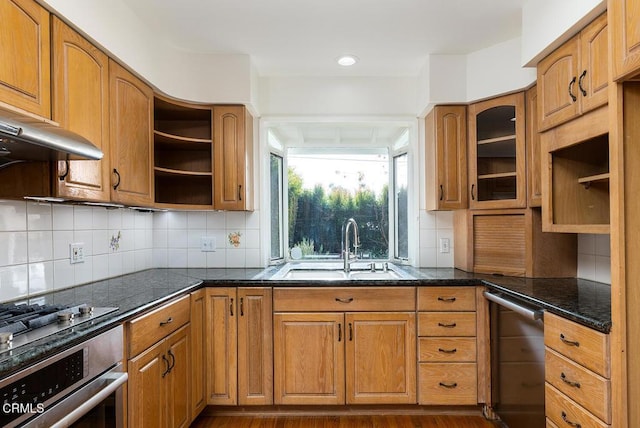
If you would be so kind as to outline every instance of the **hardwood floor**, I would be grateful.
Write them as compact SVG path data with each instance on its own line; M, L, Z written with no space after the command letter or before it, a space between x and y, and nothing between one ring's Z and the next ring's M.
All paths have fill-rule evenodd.
M499 426L479 416L414 415L406 416L399 415L353 416L310 416L306 417L298 416L206 416L202 415L192 424L192 428L495 428Z

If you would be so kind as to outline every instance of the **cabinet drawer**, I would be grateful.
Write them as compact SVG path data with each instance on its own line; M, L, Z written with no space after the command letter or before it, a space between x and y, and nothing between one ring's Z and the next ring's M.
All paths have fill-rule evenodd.
M476 311L476 294L475 287L420 287L418 290L418 310L423 311Z
M427 338L419 338L419 361L424 362L476 362L477 350L476 341L476 337L446 338L447 337Z
M186 295L128 322L129 354L129 358L133 357L168 335L175 331L180 327L188 322L190 318L190 296Z
M548 383L545 383L545 412L547 417L554 423L559 426L579 426L582 428L605 428L610 427L560 392Z
M525 406L541 406L544 402L544 377L545 369L544 365L541 361L537 363L533 362L500 362L498 369L500 377L498 402L506 406L512 405Z
M550 313L545 313L544 320L545 324L544 333L544 341L546 346L554 350L576 362L605 377L610 379L610 372L609 335L598 332L589 328Z
M552 350L548 349L545 356L545 379L549 383L592 413L605 422L610 423L611 419L610 388L610 381L571 361Z
M431 336L446 337L450 336L459 337L470 337L476 335L476 312L431 312L427 313L418 313L418 336Z
M473 405L477 404L477 367L475 363L419 363L419 404L423 405L427 404L438 405Z
M274 288L273 297L273 307L275 312L346 312L369 311L415 311L415 287L302 287L300 288Z

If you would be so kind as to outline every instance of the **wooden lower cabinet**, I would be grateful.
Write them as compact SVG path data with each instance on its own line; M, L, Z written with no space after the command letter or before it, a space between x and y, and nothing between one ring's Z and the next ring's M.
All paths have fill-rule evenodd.
M188 427L191 421L190 414L190 335L189 325L187 324L143 352L128 361L128 419L130 427Z
M418 323L418 403L422 405L475 405L479 402L477 322L477 287L418 287Z
M344 365L344 313L275 313L274 318L274 404L317 404L336 405L345 403Z
M211 405L267 405L273 403L273 370L271 288L253 287L212 287L206 289L206 329L208 333L206 341L206 373L207 403Z
M274 404L323 404L327 405L396 403L411 404L416 402L415 345L415 313L397 313L393 312L377 313L352 313L330 312L326 313L274 313Z
M206 320L206 289L200 289L190 294L190 301L191 309L190 316L191 338L191 419L194 420L205 407L207 403L206 378L206 350L205 345L207 337Z

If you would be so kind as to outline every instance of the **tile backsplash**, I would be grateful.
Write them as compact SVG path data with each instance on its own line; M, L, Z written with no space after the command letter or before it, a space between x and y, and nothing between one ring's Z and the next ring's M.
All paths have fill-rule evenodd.
M154 267L232 268L257 267L265 266L261 257L260 234L260 212L171 211L150 213L124 209L109 209L101 207L0 200L0 302L14 300ZM453 267L453 214L449 212L432 212L421 210L419 218L419 247L418 266L423 267ZM610 252L609 235L578 235L578 277L610 284ZM71 264L69 245L81 242L85 259L83 263ZM449 240L450 248L448 253L441 253L438 248L441 237ZM202 237L215 247L214 251L201 252Z

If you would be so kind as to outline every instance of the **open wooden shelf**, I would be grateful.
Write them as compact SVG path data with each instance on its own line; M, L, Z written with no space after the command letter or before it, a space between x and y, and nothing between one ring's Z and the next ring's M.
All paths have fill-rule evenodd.
M504 142L515 141L516 137L515 135L507 135L505 136L491 138L477 141L477 145L490 144Z
M495 179L500 178L515 177L518 175L515 171L514 172L496 173L492 174L478 175L478 180Z
M610 179L610 173L606 172L608 173L597 174L589 176L578 178L578 183L583 184L587 190L592 184L608 183Z
M547 190L543 202L545 216L543 226L545 231L579 233L610 233L610 189L608 116L606 106L591 112L542 134L543 147L547 155L547 164L543 169L543 184Z
M213 207L213 152L212 107L185 103L155 96L154 103L154 153L155 201L158 206L167 207L173 206L209 209Z

